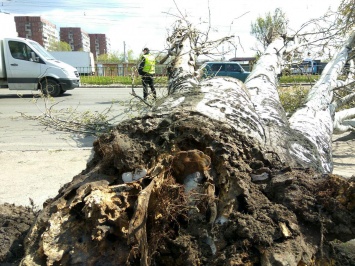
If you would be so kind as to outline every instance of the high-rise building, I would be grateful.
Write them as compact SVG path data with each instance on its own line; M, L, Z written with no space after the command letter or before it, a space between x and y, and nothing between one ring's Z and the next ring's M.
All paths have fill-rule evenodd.
M96 56L103 54L107 54L110 52L111 48L111 46L109 38L107 38L105 34L89 34L90 39L90 43L91 51L96 59L98 57Z
M84 31L79 27L61 27L60 30L60 40L67 43L71 46L72 51L81 51L90 52L90 41L89 34Z
M57 29L55 25L39 16L15 16L16 29L19 37L31 39L37 42L42 45L46 49L48 49L51 41L59 41L59 34Z

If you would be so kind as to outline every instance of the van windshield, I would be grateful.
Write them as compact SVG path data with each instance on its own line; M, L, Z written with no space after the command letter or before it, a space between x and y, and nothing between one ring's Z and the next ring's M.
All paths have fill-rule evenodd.
M36 51L38 55L44 59L51 60L55 60L55 58L39 44L38 43L33 41L29 41L32 46Z
M312 65L311 61L304 61L301 63L301 67L311 67Z

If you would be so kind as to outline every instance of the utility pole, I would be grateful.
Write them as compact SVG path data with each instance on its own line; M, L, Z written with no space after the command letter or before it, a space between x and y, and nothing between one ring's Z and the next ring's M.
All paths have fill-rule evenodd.
M126 44L124 40L123 44L124 48L124 62L127 63L128 59L127 61L126 50Z

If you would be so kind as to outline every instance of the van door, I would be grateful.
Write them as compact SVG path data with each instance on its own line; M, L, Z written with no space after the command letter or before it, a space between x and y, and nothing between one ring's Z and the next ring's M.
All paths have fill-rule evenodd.
M10 90L36 90L40 75L41 71L41 63L33 61L31 53L33 51L25 42L18 40L12 40L6 38L4 44L5 63L7 72L8 85Z

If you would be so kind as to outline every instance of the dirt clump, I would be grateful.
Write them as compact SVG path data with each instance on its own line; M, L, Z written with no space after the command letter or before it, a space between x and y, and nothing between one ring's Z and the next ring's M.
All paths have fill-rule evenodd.
M17 206L10 204L5 203L5 204L0 205L0 265L18 265L24 254L24 239L32 224L34 222L36 213L29 207Z

